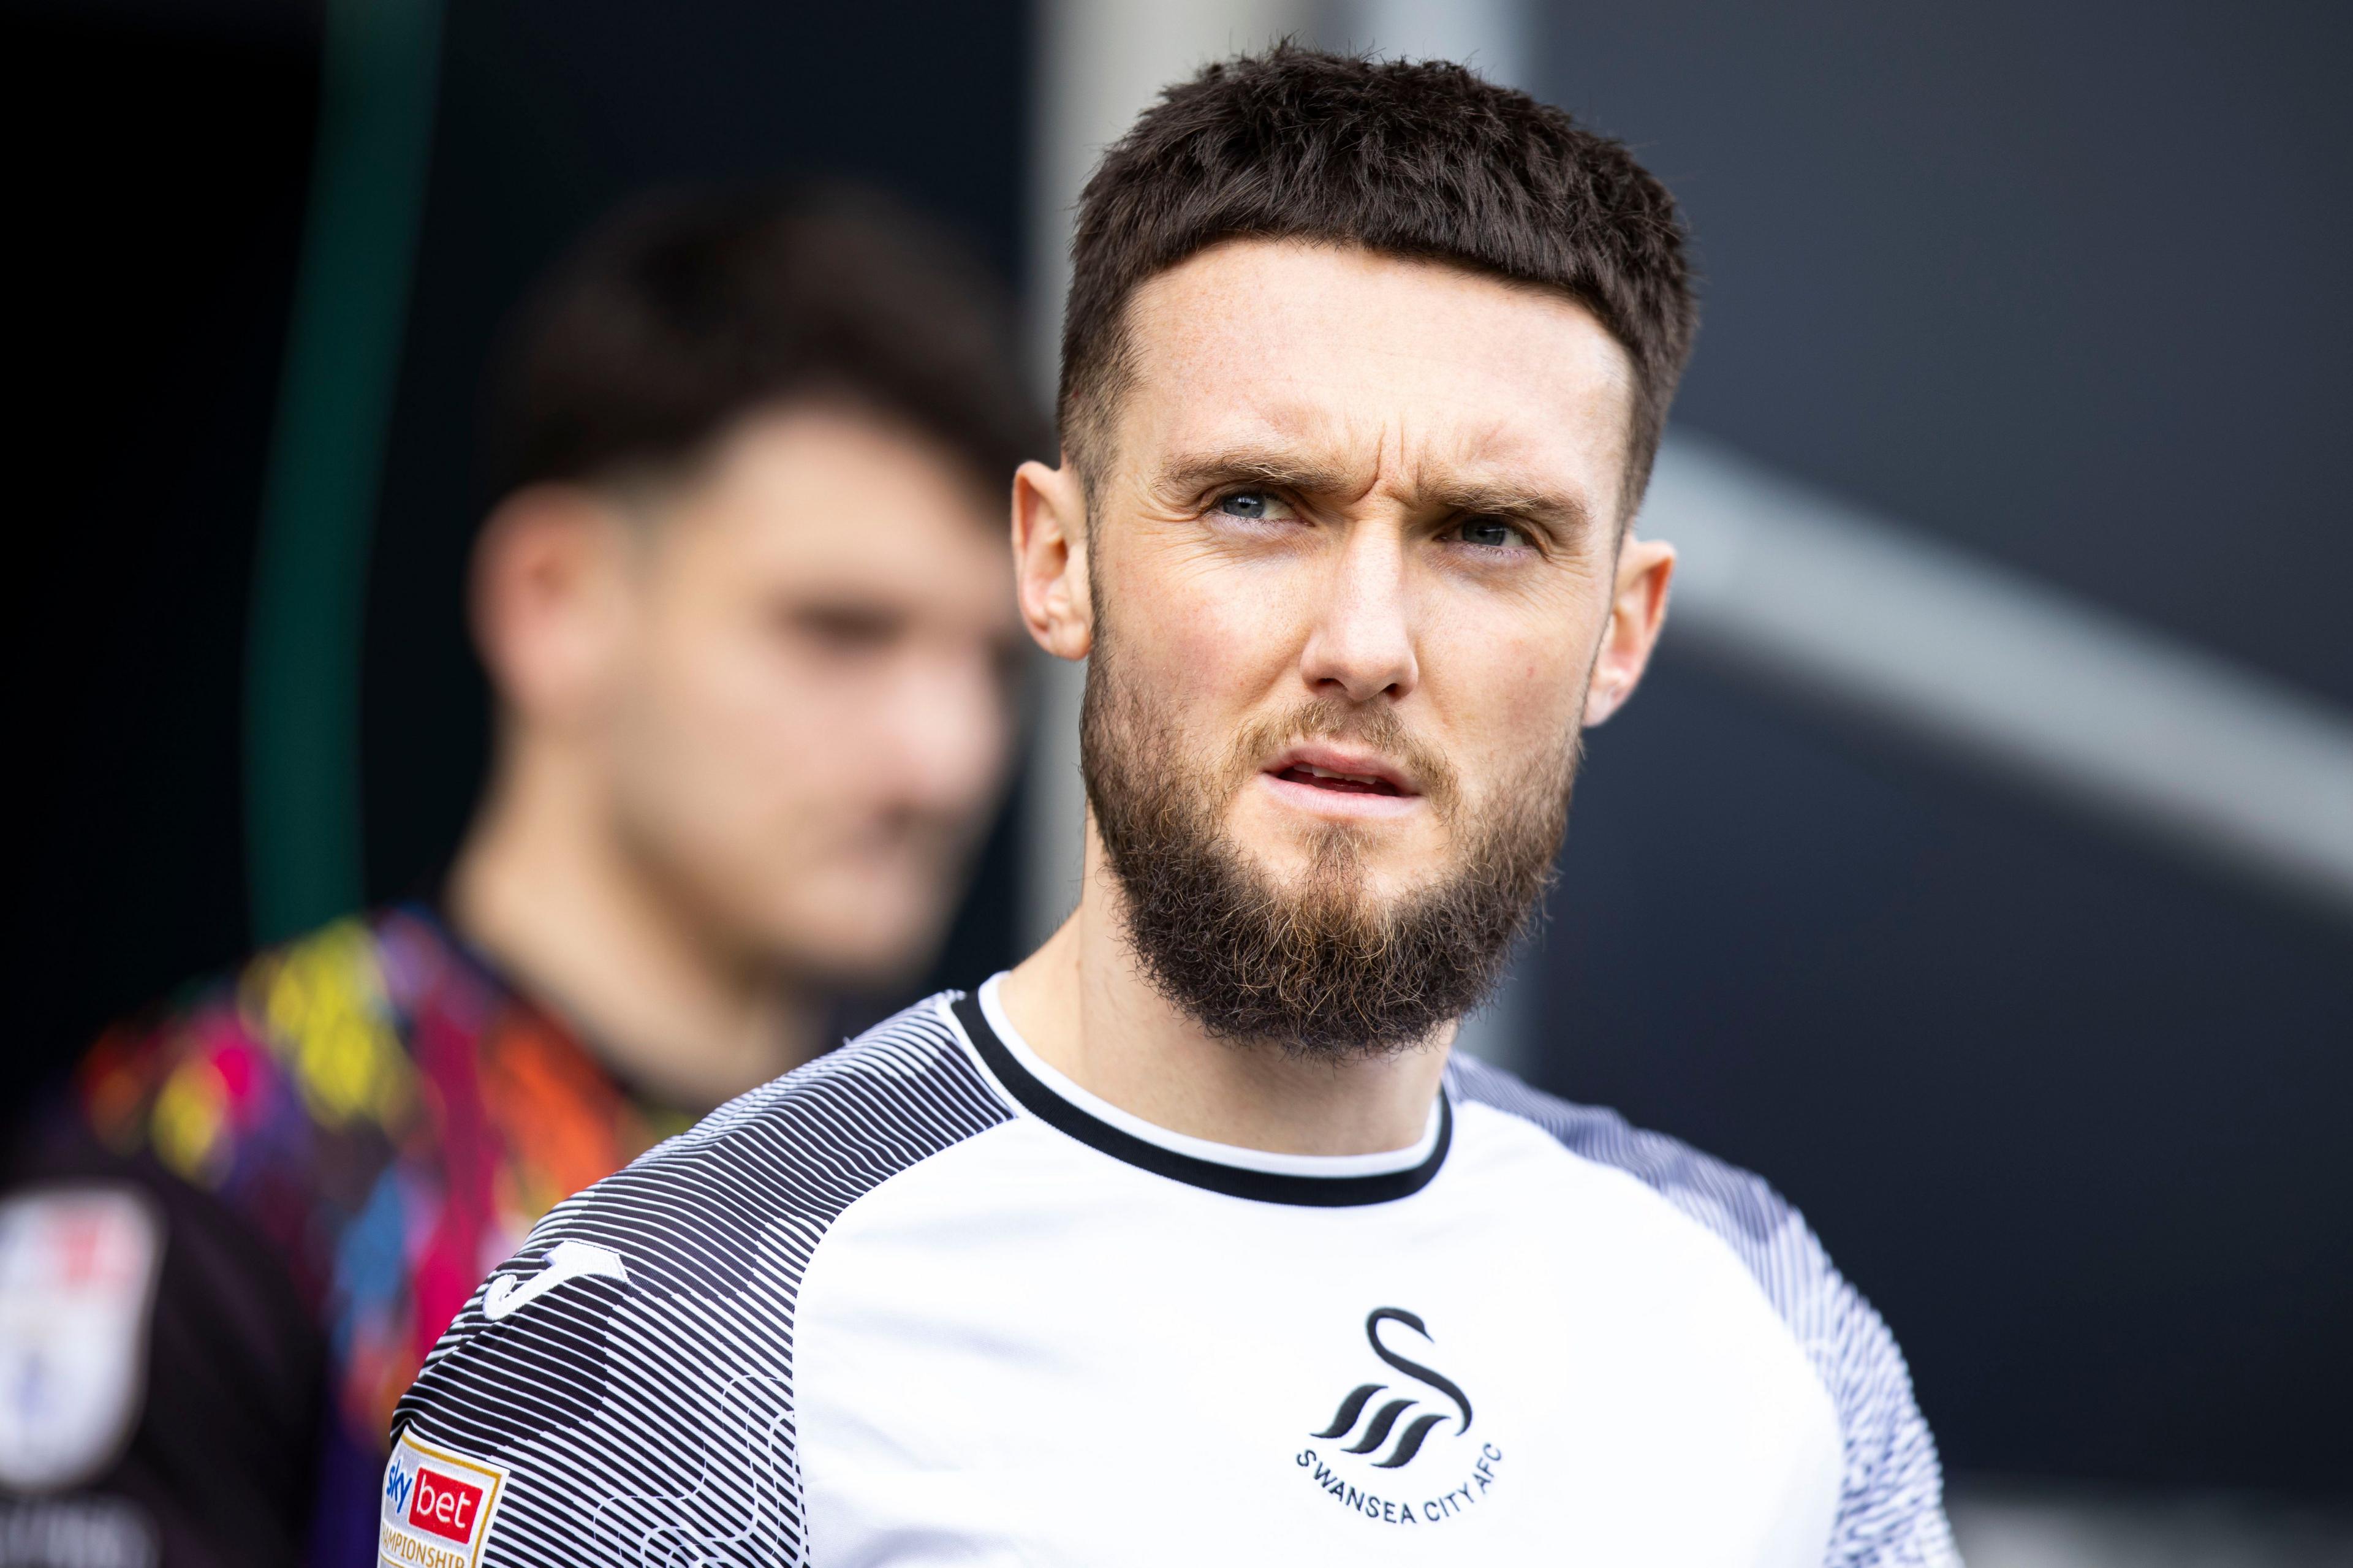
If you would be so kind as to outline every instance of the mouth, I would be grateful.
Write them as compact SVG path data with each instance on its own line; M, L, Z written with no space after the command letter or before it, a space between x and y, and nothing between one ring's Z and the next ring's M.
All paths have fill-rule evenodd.
M1336 795L1369 795L1408 799L1419 794L1398 770L1377 757L1351 755L1325 747L1292 748L1263 770L1269 776L1286 784Z

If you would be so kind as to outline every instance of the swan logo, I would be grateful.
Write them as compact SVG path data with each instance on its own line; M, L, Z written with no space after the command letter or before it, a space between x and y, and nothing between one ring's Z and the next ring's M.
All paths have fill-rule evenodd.
M1468 1435L1473 1421L1472 1401L1459 1384L1398 1349L1398 1343L1424 1354L1401 1335L1409 1332L1433 1345L1436 1340L1419 1315L1398 1307L1379 1307L1366 1316L1364 1331L1373 1353L1406 1381L1363 1383L1345 1394L1326 1426L1310 1435L1314 1443L1342 1443L1336 1455L1312 1446L1299 1450L1293 1460L1303 1479L1346 1511L1381 1524L1410 1528L1448 1522L1476 1507L1498 1480L1504 1452L1488 1432L1473 1450L1447 1439L1438 1447L1469 1468L1453 1471L1443 1460L1407 1474L1433 1435L1452 1425L1446 1439ZM1387 1325L1396 1326L1387 1342L1382 1333Z
M1428 1394L1402 1391L1374 1406L1377 1396L1392 1392L1392 1384L1368 1382L1353 1389L1343 1398L1327 1426L1311 1435L1319 1441L1355 1437L1342 1451L1353 1455L1369 1455L1388 1445L1386 1453L1373 1464L1375 1468L1395 1470L1411 1464L1434 1429L1449 1419L1456 1419L1455 1435L1468 1434L1473 1415L1470 1399L1459 1385L1442 1374L1402 1355L1383 1342L1380 1331L1385 1323L1396 1323L1434 1344L1435 1341L1419 1315L1393 1306L1375 1309L1366 1320L1366 1334L1373 1352L1388 1366L1450 1402L1451 1408L1414 1410L1430 1403Z

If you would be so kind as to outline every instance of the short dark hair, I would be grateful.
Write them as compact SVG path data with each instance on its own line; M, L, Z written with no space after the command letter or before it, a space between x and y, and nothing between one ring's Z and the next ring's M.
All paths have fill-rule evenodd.
M1638 502L1697 326L1684 229L1671 195L1620 143L1577 126L1567 114L1449 62L1383 60L1284 45L1215 64L1166 91L1106 153L1081 195L1062 342L1058 412L1063 443L1085 473L1130 372L1124 313L1134 290L1148 279L1224 240L1249 237L1337 243L1442 262L1567 294L1589 310L1631 357L1637 378L1628 470L1627 512Z
M635 468L685 463L746 416L797 399L839 397L904 423L969 462L982 482L994 484L1049 445L1021 374L1010 307L1003 289L955 237L880 194L850 187L756 187L670 192L625 205L591 231L538 285L512 321L488 392L486 459L493 497L541 481L596 482Z

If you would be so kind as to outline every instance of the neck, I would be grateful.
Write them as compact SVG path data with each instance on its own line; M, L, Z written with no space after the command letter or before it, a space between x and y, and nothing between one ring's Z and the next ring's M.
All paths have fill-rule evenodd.
M681 907L681 898L628 851L596 794L554 758L531 754L520 744L503 757L493 785L449 872L447 913L458 929L495 960L521 989L574 1026L586 1047L624 1080L681 1110L704 1110L816 1055L823 1019L821 999L782 972L716 936Z
M1427 1043L1390 1055L1340 1061L1301 1059L1269 1045L1217 1038L1151 985L1125 936L1121 894L1090 821L1080 907L1047 943L1008 975L999 996L1009 1018L1038 1055L1092 1094L1161 1128L1217 1142L1274 1152L1322 1155L1366 1154L1409 1148L1424 1135L1454 1030L1451 1026Z

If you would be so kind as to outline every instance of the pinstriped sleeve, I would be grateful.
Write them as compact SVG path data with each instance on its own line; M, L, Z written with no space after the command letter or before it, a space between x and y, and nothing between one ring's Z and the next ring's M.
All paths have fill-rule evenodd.
M1941 1469L1934 1438L1915 1403L1908 1367L1887 1324L1833 1264L1799 1213L1764 1181L1660 1134L1633 1128L1614 1111L1572 1104L1532 1089L1510 1075L1458 1055L1449 1071L1452 1092L1535 1122L1578 1156L1621 1169L1637 1177L1724 1241L1745 1265L1803 1351L1831 1399L1842 1434L1843 1467L1840 1504L1825 1558L1825 1568L1957 1568L1960 1562L1943 1508Z
M551 1212L458 1316L396 1414L381 1506L379 1560L395 1564L480 1563L481 1568L587 1568L661 1563L801 1564L807 1534L793 1378L798 1286L818 1239L849 1205L896 1174L1010 1116L971 1066L936 1005L922 1005L850 1045L748 1095Z
M1771 1282L1759 1278L1831 1395L1842 1433L1844 1465L1840 1508L1826 1559L1829 1568L1939 1568L1960 1563L1942 1506L1941 1467L1931 1433L1916 1405L1907 1365L1892 1333L1878 1313L1837 1270L1801 1218L1776 1197L1785 1217L1776 1250L1788 1264Z

